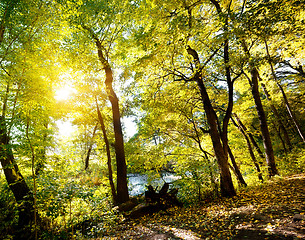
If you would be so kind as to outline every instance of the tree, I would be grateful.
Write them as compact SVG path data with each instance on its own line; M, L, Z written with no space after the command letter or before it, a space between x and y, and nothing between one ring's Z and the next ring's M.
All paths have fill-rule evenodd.
M34 218L33 195L18 167L15 160L11 143L10 142L10 129L11 123L7 122L7 117L10 106L8 106L12 88L16 88L12 82L13 77L9 72L9 68L2 67L1 81L5 83L6 87L5 92L1 101L2 103L2 112L0 118L0 159L3 170L8 184L13 193L16 200L19 206L19 217L18 224L21 229L27 229L24 233L28 230L29 225L33 222ZM23 29L14 29L14 26L10 23L20 21L21 19L14 18L14 13L21 11L15 8L18 2L12 1L3 4L2 6L3 15L1 21L1 62L9 61L8 50L11 50L11 46L17 42L18 38L21 34ZM17 84L17 94L15 94L15 101L17 101L18 96L21 84ZM15 33L17 37L14 37L9 34L4 35L5 32L11 33ZM29 230L25 237L29 237ZM11 116L15 115L14 111ZM6 52L2 50L6 48ZM30 27L24 30L29 30Z
M96 98L96 106L98 117L99 123L103 133L103 136L106 148L107 160L107 164L109 177L109 182L111 189L114 204L118 203L117 197L117 193L114 184L113 179L112 168L111 157L109 140L108 139L104 122L104 119L99 108L99 106Z
M128 7L129 3L113 1L114 2L94 1L89 0L84 2L80 1L75 4L72 4L68 1L64 2L62 6L68 7L64 11L71 26L78 33L74 34L76 43L80 38L77 34L81 33L83 39L77 44L86 44L93 50L97 52L95 60L98 60L101 67L104 72L104 84L106 93L112 107L112 114L113 128L115 139L114 147L116 156L117 178L117 204L123 203L129 200L129 197L127 183L127 169L125 157L124 142L123 138L119 100L113 87L113 72L111 60L115 61L115 57L111 58L111 55L115 56L116 50L116 45L119 41L119 35L122 34L127 22L126 17L123 22L123 19L126 15L127 10L124 6ZM84 43L86 40L88 43Z
M92 37L96 43L99 59L105 72L106 77L105 82L106 90L109 99L112 105L113 121L114 130L115 136L115 147L117 170L117 195L116 199L118 203L123 203L129 200L128 190L127 183L127 169L125 157L124 142L123 138L122 127L120 118L121 118L120 114L119 103L117 96L114 91L112 86L113 78L112 70L108 62L105 58L102 49L101 41L94 35Z
M2 108L0 120L0 138L1 144L0 148L1 154L0 160L8 184L13 193L18 206L19 216L17 237L24 239L29 239L32 233L31 225L36 225L38 217L36 213L35 198L31 189L22 174L17 164L17 158L26 163L28 158L31 159L30 164L32 168L32 178L35 186L35 169L37 165L36 160L41 157L41 162L44 156L37 154L48 144L46 138L47 132L44 128L49 121L52 99L50 99L50 92L45 91L53 88L49 80L51 69L45 68L46 60L42 52L49 48L48 35L42 41L41 34L46 30L42 23L47 19L48 15L44 15L48 7L45 2L23 1L22 4L18 1L5 1L1 6L2 17L0 31L0 57L1 67L0 76L2 96L1 101ZM42 140L39 140L38 133L42 133L46 137ZM41 49L34 48L35 44L39 44ZM30 123L34 118L36 122L36 125Z
M89 144L89 149L88 147L87 154L85 160L85 169L86 171L89 167L89 161L91 152L93 147L93 142L95 141L93 141L96 134L97 127L98 125L96 124L93 130L91 141Z
M276 75L273 65L268 46L266 39L265 41L265 45L268 62L270 66L273 78L277 85L283 97L284 102L288 112L303 142L305 143L305 136L295 115L292 110L287 98L287 97L283 88L279 82ZM282 124L280 125L284 132L285 139L290 148L291 148L291 145L289 140L288 135L285 131L285 127L284 129Z
M216 158L219 166L221 179L221 192L222 196L229 197L236 195L234 188L229 169L228 162L228 143L226 137L221 138L221 134L218 129L218 119L210 100L209 96L205 87L202 79L202 75L201 70L195 73L194 79L198 85L206 114L209 126L209 132L211 137ZM198 53L193 49L189 47L188 52L194 59L197 69L200 68L200 63ZM232 106L228 107L232 109ZM223 134L227 134L225 131ZM230 115L230 110L228 110Z
M275 162L273 149L272 145L269 131L264 109L262 105L258 88L258 81L259 75L257 70L255 67L251 69L251 81L249 78L249 81L251 85L252 93L255 103L258 115L260 121L260 125L263 138L264 145L266 157L266 160L268 167L269 176L271 177L278 174L278 170L277 170Z
M215 155L219 166L221 178L221 191L224 196L234 196L235 192L230 173L228 162L228 141L227 137L228 125L233 105L233 85L235 78L232 80L229 53L228 22L229 14L223 13L218 1L210 1L217 11L205 10L200 2L183 2L170 3L160 6L154 3L151 4L155 11L154 16L155 18L144 27L136 29L137 32L136 37L145 50L149 47L149 54L141 59L145 65L149 62L149 71L159 66L159 72L162 68L162 74L155 74L166 80L183 81L187 82L194 81L197 85L199 92L205 111L209 128L209 132L213 143ZM221 117L223 124L219 124L220 117L218 118L207 89L203 81L211 81L207 77L209 73L216 78L212 80L217 85L218 79L224 77L228 87L226 107L225 113ZM201 14L206 14L212 19L210 25L206 25L204 31L198 30L202 24ZM227 33L216 39L217 31ZM214 40L216 46L211 49L208 45ZM204 56L207 60L201 64L199 58ZM150 38L155 40L151 46L147 40ZM212 71L213 64L217 65L218 70ZM230 6L224 6L225 11L230 11ZM221 58L218 52L223 52ZM203 36L209 36L205 40ZM236 78L241 75L237 73ZM222 65L218 64L223 60ZM200 52L195 50L200 48ZM206 84L212 88L211 84ZM198 35L194 34L197 30Z
M251 75L251 80L245 73L245 75L248 79L249 83L251 87L251 90L260 122L260 126L263 139L265 151L266 160L268 167L269 176L271 177L278 174L278 170L277 170L275 162L273 149L269 131L268 127L267 120L263 106L260 98L259 87L259 82L258 84L259 78L259 73L257 67L256 67L254 62L250 62L249 65L249 71ZM245 39L244 38L241 42L244 51L248 59L250 59L251 55Z
M259 180L263 182L263 179L259 164L258 163L258 162L253 151L251 143L247 133L246 132L244 127L237 115L234 112L233 115L235 118L237 122L237 124L235 121L233 117L231 119L234 125L237 127L244 137L247 143L248 150L251 158L256 169L258 173L258 176Z
M284 134L285 144L284 142L283 146L286 152L285 142L288 146L288 150L290 151L292 149L292 145L290 139L290 138L286 129L286 128L283 123L281 119L281 117L278 112L275 106L271 102L271 108L273 112L276 117L276 121L278 122L279 128L283 133ZM269 93L266 88L266 87L262 82L262 87L268 101L270 102L272 101ZM280 136L280 133L279 134Z

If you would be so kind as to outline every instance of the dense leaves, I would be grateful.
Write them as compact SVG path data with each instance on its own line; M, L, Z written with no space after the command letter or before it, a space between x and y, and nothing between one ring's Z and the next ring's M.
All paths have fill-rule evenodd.
M245 238L264 239L302 238L303 220L292 220L304 215L303 175L305 167L304 149L305 139L305 110L304 1L274 0L270 1L184 0L161 1L149 0L40 0L0 0L0 160L2 169L0 175L0 238L19 239L119 238L124 236L132 238L239 239ZM179 209L174 208L135 222L126 221L126 215L117 211L114 205L128 201L130 193L134 190L144 191L145 184L170 182L170 187L178 189L177 197L188 207ZM127 190L128 173L146 180L141 183L134 182L130 176ZM140 194L131 199L131 203L144 201ZM268 178L278 174L274 180Z

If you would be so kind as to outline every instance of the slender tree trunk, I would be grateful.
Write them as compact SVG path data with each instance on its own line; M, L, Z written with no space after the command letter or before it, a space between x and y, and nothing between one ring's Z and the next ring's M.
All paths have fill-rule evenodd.
M278 86L282 94L285 104L287 110L293 122L294 123L297 130L303 142L305 143L305 136L297 119L295 115L291 109L291 108L286 95L284 90L280 83L277 82L277 86Z
M234 156L232 152L230 147L228 147L228 150L229 156L231 160L233 167L232 167L238 181L240 185L244 186L245 188L247 185L243 177L237 164Z
M20 230L20 239L26 239L30 237L31 233L30 225L34 222L34 200L33 195L25 180L20 172L16 163L14 157L9 141L9 137L7 134L7 130L4 116L0 116L0 160L7 182L9 186L12 191L18 205L19 215L18 226Z
M233 118L231 118L231 119L233 123L240 131L244 137L246 141L248 149L250 156L258 174L258 177L261 182L263 182L263 179L259 164L257 161L252 148L251 143L247 134L244 130L241 125L237 124ZM233 114L235 118L239 119L236 114ZM237 119L238 123L240 122Z
M272 145L269 131L266 117L262 103L260 97L258 85L259 74L257 68L252 66L250 70L251 74L251 78L250 82L252 93L256 107L260 124L265 152L266 161L268 166L268 169L269 177L271 177L275 175L278 175L278 171L276 167L274 156L273 148ZM247 46L245 40L242 40L242 45L247 56L250 57L250 54Z
M91 153L93 146L93 140L95 136L98 124L96 124L94 128L91 140L91 142L88 149L85 160L85 169L86 171L89 167L89 161Z
M129 200L128 188L127 183L127 167L125 158L124 143L121 122L120 118L119 102L117 97L114 91L112 86L113 80L113 75L112 70L108 62L104 56L102 50L103 49L100 40L94 36L94 38L97 48L98 52L98 56L101 63L105 72L106 77L105 78L105 85L107 94L112 106L113 123L115 139L115 151L116 155L117 175L117 204L123 203Z
M287 151L285 142L282 137L281 132L281 128L279 128L278 131L278 136L280 139L282 143L284 150L285 154L289 153ZM288 145L289 150L291 150L289 147Z
M251 69L251 81L252 93L255 102L260 124L263 140L266 156L266 160L268 167L269 176L271 177L275 175L278 175L278 171L276 167L274 156L273 148L272 145L269 131L267 121L263 107L260 97L258 87L258 72L256 68Z
M229 168L228 160L228 156L226 152L223 144L222 143L221 133L219 133L218 123L218 119L210 100L202 79L202 74L200 68L200 63L198 53L192 48L188 47L187 51L189 55L191 55L194 59L195 64L197 68L197 71L194 76L194 79L197 83L200 92L208 122L210 130L209 131L211 138L216 159L219 167L220 173L220 183L221 195L225 197L231 197L236 195L236 194L232 180L231 174Z
M211 122L209 123L218 125L219 129L218 135L220 135L223 151L219 156L221 164L220 168L223 173L223 179L221 176L221 192L222 196L232 196L236 195L231 176L229 169L228 158L228 133L227 135L228 130L228 126L230 119L233 107L233 81L231 78L231 69L229 55L229 47L228 28L229 24L228 22L231 4L231 2L228 4L227 9L228 14L225 15L222 10L220 4L217 0L210 0L216 9L220 19L222 22L224 19L223 26L223 30L225 34L224 45L224 55L225 73L228 90L228 103L225 115L223 120L222 129L220 128L217 116L213 108L209 99L210 105L206 105L213 110ZM216 136L214 135L215 147L217 144L217 148L214 148L214 150L218 149L218 141ZM200 78L201 83L198 84L203 86L202 78ZM217 129L213 130L215 135ZM205 94L208 96L205 88ZM228 181L226 183L223 181ZM199 64L199 57L198 62Z
M115 151L116 155L117 175L117 203L123 203L129 200L129 197L127 183L127 169L125 157L124 145L122 129L121 124L119 106L118 99L112 87L112 70L108 67L105 68L106 75L106 79L105 83L108 94L109 99L112 105L113 121L115 137Z
M26 130L26 137L28 141L29 147L30 145L31 155L31 166L33 182L33 199L34 217L34 230L35 240L37 240L38 235L37 222L37 186L36 182L35 165L36 156L35 154L34 147L29 136L29 131L30 121L28 117L27 121Z
M99 121L103 134L104 142L105 142L107 158L108 176L110 186L112 194L112 196L114 204L117 204L117 195L113 179L112 164L110 149L110 146L106 131L106 130L103 117L100 111L99 106L97 101L96 99L96 104L98 117Z
M286 108L290 116L293 121L298 132L303 142L305 143L305 136L299 124L295 115L291 109L288 99L285 92L283 88L278 80L274 70L271 58L269 51L268 45L266 39L265 42L266 51L268 59L268 60L272 73L274 79L276 83L282 94Z
M234 115L234 116L236 119L238 123L238 124L242 130L246 133L255 149L259 155L260 157L260 158L264 159L264 155L254 138L254 137L251 132L248 131L246 127L242 122L240 118L235 114Z
M287 131L281 119L281 117L274 105L273 106L272 101L269 93L266 88L266 87L262 82L261 85L268 101L271 103L271 109L275 116L280 129L283 132L285 141L288 146L289 150L293 149L292 148L292 145ZM284 146L285 148L285 145Z
M47 160L46 153L46 148L47 150L46 144L48 140L47 141L48 135L47 131L48 129L48 124L47 121L44 125L45 129L44 128L43 139L43 143L39 147L36 158L36 163L37 161L35 168L35 174L36 176L43 172Z
M88 31L94 41L97 48L98 56L100 62L105 73L105 86L107 95L112 107L113 125L114 129L115 141L115 148L117 171L117 205L128 201L129 197L127 181L127 168L125 156L124 144L119 105L119 101L114 91L112 86L113 80L113 75L112 70L108 61L103 53L103 48L102 44L100 40L92 30L86 26L82 25L83 28Z

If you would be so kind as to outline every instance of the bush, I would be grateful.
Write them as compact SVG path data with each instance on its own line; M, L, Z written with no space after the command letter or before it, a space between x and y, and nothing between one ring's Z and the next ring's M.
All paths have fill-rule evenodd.
M281 161L278 161L279 171L280 169L280 174L286 176L284 175L289 175L294 174L303 173L305 169L305 149L297 148L296 148L287 155L282 158Z
M17 206L13 195L5 179L4 178L0 178L0 229L0 239L12 239L13 231L13 227L17 224L18 220L18 215Z

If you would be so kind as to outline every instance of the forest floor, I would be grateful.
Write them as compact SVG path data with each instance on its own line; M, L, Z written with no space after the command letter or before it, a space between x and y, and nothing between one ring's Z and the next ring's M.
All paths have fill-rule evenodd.
M238 192L237 196L229 199L225 198L219 199L212 202L191 207L180 208L176 207L153 215L147 216L137 220L126 221L110 229L109 232L100 239L144 239L148 240L177 239L187 239L191 240L204 239L231 239L235 240L242 239L251 239L255 240L266 239L274 240L287 239L305 239L305 174L301 174L288 177L276 178L261 185L247 188Z

